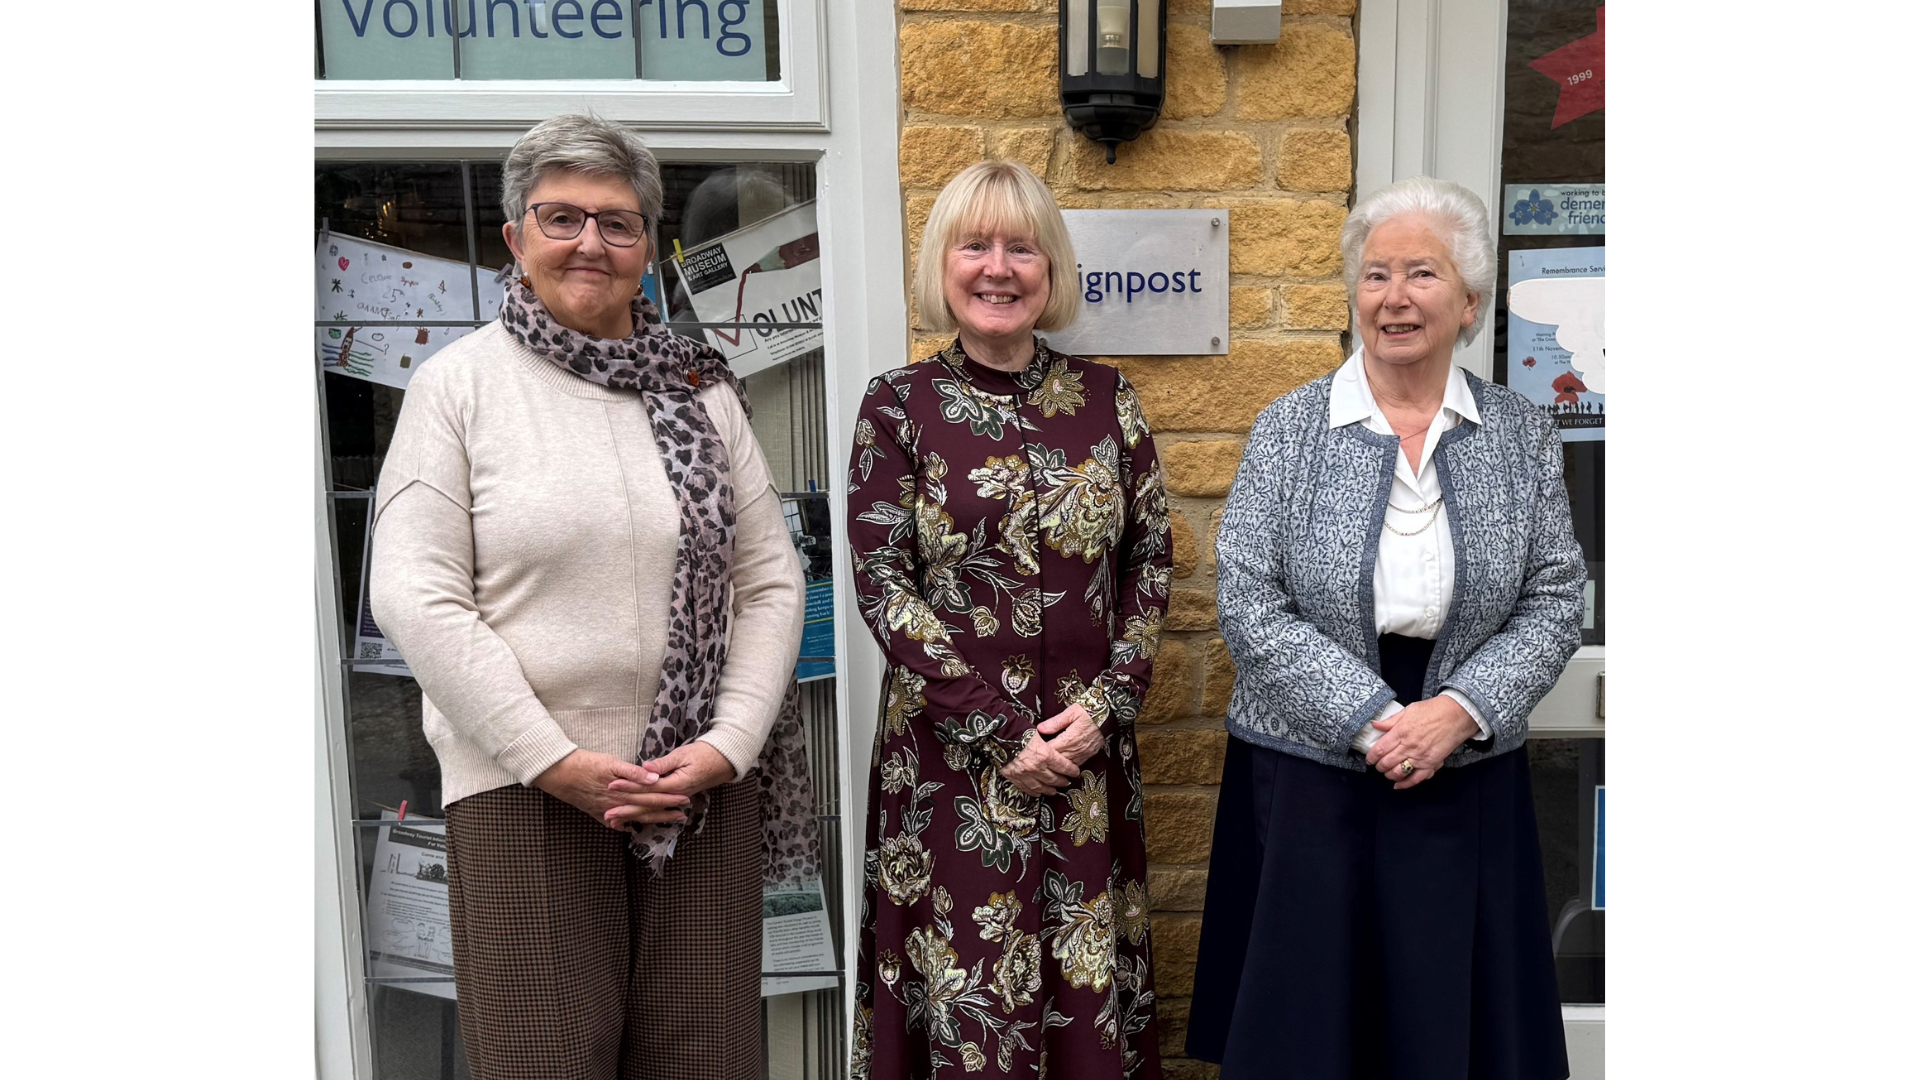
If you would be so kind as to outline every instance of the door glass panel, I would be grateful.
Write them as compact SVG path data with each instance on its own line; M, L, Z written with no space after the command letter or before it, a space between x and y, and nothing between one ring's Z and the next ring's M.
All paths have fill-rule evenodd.
M1604 478L1606 425L1604 309L1605 215L1604 11L1590 0L1510 0L1508 11L1500 202L1493 208L1499 233L1500 275L1493 315L1495 380L1521 391L1557 420L1565 449L1565 471L1576 531L1587 560L1589 592L1582 644L1605 642Z
M1507 14L1501 186L1494 212L1500 261L1493 316L1495 379L1525 394L1557 422L1564 446L1564 472L1576 534L1585 554L1589 582L1583 645L1605 644L1605 506L1606 420L1604 310L1605 246L1605 146L1603 10L1591 0L1508 0ZM1546 883L1546 900L1562 1004L1605 1003L1605 944L1599 822L1605 777L1605 738L1530 739L1528 747Z
M468 1077L459 1037L442 885L434 879L442 809L440 769L421 729L421 689L364 609L372 494L413 372L441 348L497 316L509 254L502 237L498 161L448 163L322 162L315 167L315 362L324 415L326 492L333 536L329 553L339 588L342 698L346 703L355 882L363 907L363 958L375 1077L385 1080ZM755 407L753 428L770 462L808 578L810 598L830 599L834 558L826 508L830 467L825 425L826 362L820 324L817 230L813 227L814 170L810 163L674 163L662 163L665 202L657 240L663 250L643 284L681 333L702 338L727 354ZM825 935L821 950L775 963L782 980L765 985L763 1027L770 1077L821 1078L844 1075L839 914L844 891L831 599L822 614L811 609L799 676L822 843L822 882L807 892L769 894L768 917L814 919Z
M1605 894L1595 887L1602 877L1598 792L1605 784L1605 738L1533 739L1527 743L1546 884L1546 901L1562 1004L1605 1004Z

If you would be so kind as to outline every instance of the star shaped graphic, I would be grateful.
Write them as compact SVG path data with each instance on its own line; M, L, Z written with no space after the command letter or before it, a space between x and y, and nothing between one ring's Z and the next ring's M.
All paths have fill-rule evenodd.
M1605 94L1604 5L1596 10L1597 29L1594 33L1571 42L1530 62L1527 66L1559 83L1559 96L1550 127L1556 128L1604 107Z

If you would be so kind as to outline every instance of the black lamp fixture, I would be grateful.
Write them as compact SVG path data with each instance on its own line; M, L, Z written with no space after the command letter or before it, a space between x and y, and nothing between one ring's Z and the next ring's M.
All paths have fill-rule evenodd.
M1114 163L1119 142L1131 141L1156 123L1165 95L1165 0L1060 0L1060 60L1062 109L1073 129L1106 146L1107 162Z

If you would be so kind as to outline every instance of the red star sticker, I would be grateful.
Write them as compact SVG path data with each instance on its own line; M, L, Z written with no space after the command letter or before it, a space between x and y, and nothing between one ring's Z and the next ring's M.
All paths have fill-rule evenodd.
M1569 43L1529 63L1530 68L1556 81L1559 86L1559 96L1550 127L1556 128L1604 107L1605 93L1604 6L1596 10L1597 31Z

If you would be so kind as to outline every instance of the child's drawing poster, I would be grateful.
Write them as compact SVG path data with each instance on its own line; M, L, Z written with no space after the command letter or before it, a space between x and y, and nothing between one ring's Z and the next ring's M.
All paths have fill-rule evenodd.
M465 262L438 258L366 240L333 234L322 236L316 247L315 320L347 324L316 327L317 357L322 370L404 389L417 366L439 349L475 329L470 325L408 325L409 319L429 323L490 321L497 316L504 292L493 271L481 269L478 274L480 313L474 315L473 274Z

